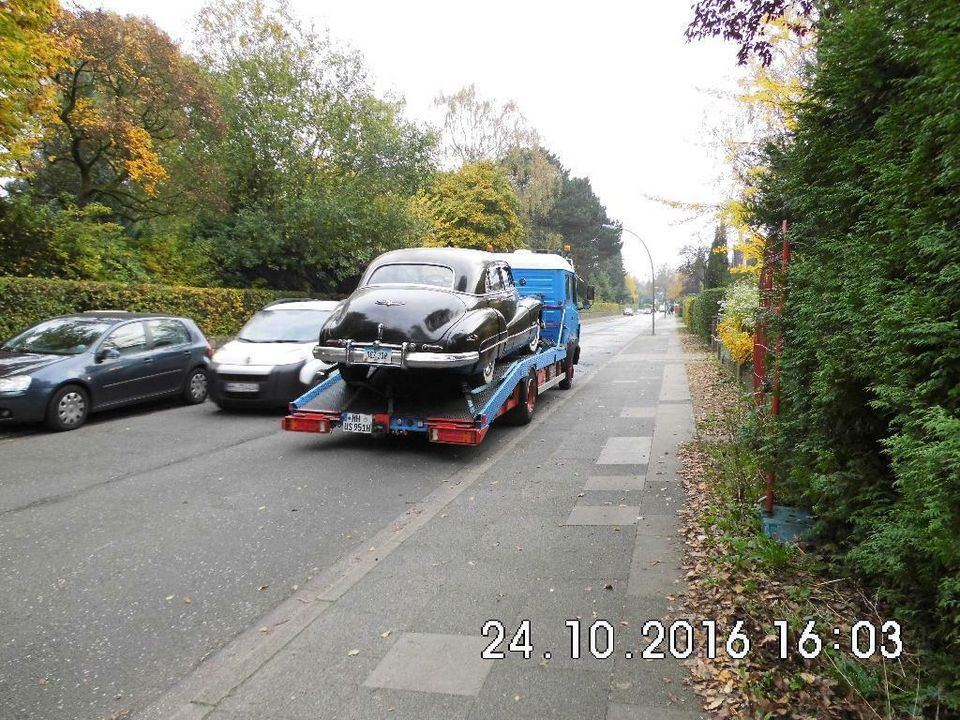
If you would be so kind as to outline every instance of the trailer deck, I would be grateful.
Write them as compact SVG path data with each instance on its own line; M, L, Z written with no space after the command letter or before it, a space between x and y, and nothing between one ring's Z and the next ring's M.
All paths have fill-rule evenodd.
M538 393L558 384L566 377L562 367L567 351L562 347L550 347L535 354L510 358L496 365L494 381L482 387L471 389L457 375L432 373L428 375L382 370L375 371L363 387L350 387L336 373L291 403L289 415L283 419L282 427L287 430L328 434L335 426L351 432L370 434L402 434L414 432L425 433L430 442L475 445L482 441L494 420L517 407L521 399L521 384L534 370Z

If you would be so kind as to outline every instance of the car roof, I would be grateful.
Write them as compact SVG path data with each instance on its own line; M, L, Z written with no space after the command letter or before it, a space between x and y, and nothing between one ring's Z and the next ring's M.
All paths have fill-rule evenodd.
M493 253L493 257L507 262L513 269L536 269L559 270L574 272L573 267L569 260L556 253L542 253L521 249L510 253Z
M184 320L189 319L180 316L163 313L146 313L132 312L120 310L92 310L79 313L58 316L62 318L82 318L108 320L113 320L118 322L136 319L173 319Z
M263 310L268 309L272 311L284 310L303 310L332 311L339 303L339 301L313 300L285 300L271 303L264 307Z

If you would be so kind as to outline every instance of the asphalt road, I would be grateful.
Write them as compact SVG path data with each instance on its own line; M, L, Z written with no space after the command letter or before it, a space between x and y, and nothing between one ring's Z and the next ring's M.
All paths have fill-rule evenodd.
M191 407L168 404L98 415L80 430L56 435L29 429L5 430L0 436L0 719L119 718L146 706L210 655L309 580L468 465L491 458L516 429L496 427L478 449L431 445L418 437L377 439L340 433L319 437L279 431L279 414L230 414L209 403ZM638 335L649 333L649 316L596 320L583 327L580 378ZM561 391L555 389L540 399L545 408Z

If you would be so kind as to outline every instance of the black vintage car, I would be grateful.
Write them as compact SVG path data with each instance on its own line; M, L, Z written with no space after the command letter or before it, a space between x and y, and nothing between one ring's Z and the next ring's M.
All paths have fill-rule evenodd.
M492 382L496 361L518 352L535 352L539 343L541 302L534 298L520 298L508 264L486 252L451 248L416 248L387 252L374 260L363 275L357 290L337 307L322 327L314 354L319 360L338 363L343 380L353 385L366 381L371 368L446 369L470 376L475 385Z

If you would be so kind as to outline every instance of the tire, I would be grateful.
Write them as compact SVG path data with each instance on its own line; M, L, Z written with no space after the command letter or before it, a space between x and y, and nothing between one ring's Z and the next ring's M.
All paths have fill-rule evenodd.
M527 345L525 349L531 354L535 354L539 348L540 338L540 334L541 330L538 322L535 326L535 333L533 338L531 342Z
M58 432L73 430L83 425L89 414L90 401L88 392L78 385L66 385L56 391L49 401L45 421L46 428Z
M340 364L337 366L341 377L348 386L356 386L365 383L368 377L370 368L364 365L348 365Z
M566 356L563 361L563 370L566 376L558 385L559 389L567 390L572 388L575 371L575 360L577 359L578 347L574 344L568 344Z
M182 393L184 403L188 405L194 405L203 403L207 399L208 391L208 379L206 370L200 366L191 370L186 379Z
M534 415L539 393L535 368L531 369L530 373L520 384L519 404L504 415L505 424L512 425L525 425L530 423Z
M471 376L471 384L475 387L479 387L490 384L494 380L495 376L496 361L497 359L495 353L491 353L490 357L485 361L481 360L482 365L481 372L475 374Z

